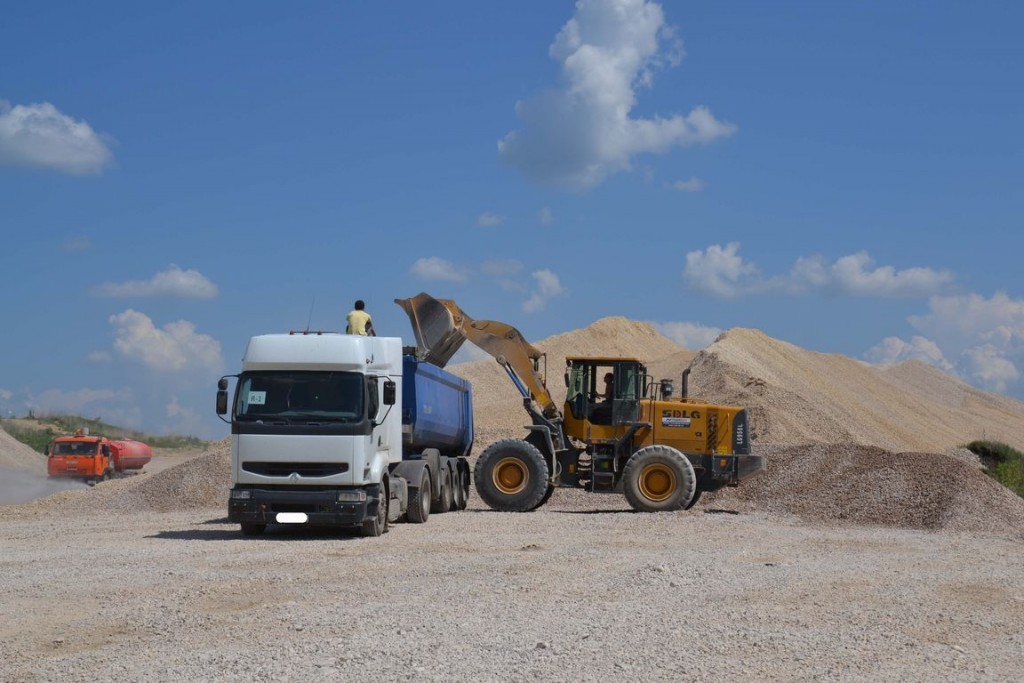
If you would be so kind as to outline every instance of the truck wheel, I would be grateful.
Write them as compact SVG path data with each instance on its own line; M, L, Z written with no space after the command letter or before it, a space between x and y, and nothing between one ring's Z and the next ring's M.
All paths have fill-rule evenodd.
M450 511L453 507L454 494L453 489L454 487L451 474L451 470L446 466L442 464L442 473L439 475L441 480L441 491L437 500L432 502L431 513L442 513Z
M453 473L453 511L464 510L467 504L467 484L468 486L467 476L462 467L457 464Z
M688 510L690 509L697 503L701 496L702 492L700 489L696 489L694 494L690 502L685 505L683 509Z
M694 470L690 462L679 450L663 445L652 445L639 450L630 457L623 471L624 494L631 506L637 511L650 512L679 510L688 505L694 497L696 489L696 478Z
M360 531L362 536L367 537L378 537L387 531L389 495L385 486L382 482L378 487L378 493L377 514L371 519L365 520L362 524Z
M247 523L240 524L242 536L256 536L261 535L265 532L266 525L263 524Z
M475 487L482 500L492 509L511 512L526 512L535 509L542 501L549 486L549 470L547 461L536 447L524 440L516 439L507 439L494 443L482 453L477 461L474 472Z
M422 472L420 483L418 488L410 488L407 515L408 521L412 523L424 523L428 520L431 509L431 484L430 473L425 467Z

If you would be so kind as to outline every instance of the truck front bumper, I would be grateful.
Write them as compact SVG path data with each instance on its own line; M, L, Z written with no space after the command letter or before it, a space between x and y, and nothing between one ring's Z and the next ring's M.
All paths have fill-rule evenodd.
M363 501L338 501L339 490L276 490L253 488L236 488L232 489L228 505L228 517L231 522L249 524L279 524L278 513L302 513L306 515L305 524L320 526L358 526L368 518L368 512L376 513L378 503L375 492L367 491ZM363 489L347 489L345 493L364 491Z

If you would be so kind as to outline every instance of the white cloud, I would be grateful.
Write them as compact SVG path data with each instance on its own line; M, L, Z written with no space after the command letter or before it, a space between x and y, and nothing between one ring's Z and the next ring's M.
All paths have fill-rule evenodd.
M774 290L798 294L812 293L885 298L909 298L933 295L952 284L955 278L951 272L919 267L898 270L891 266L873 267L873 259L863 251L830 262L822 256L799 257L787 274L769 278L762 276L758 267L739 256L739 243L732 242L725 246L713 245L706 249L688 252L682 278L693 289L725 297L731 297Z
M217 286L196 270L184 270L172 264L165 270L154 275L149 281L130 281L118 283L108 282L92 288L91 293L97 296L116 298L143 297L172 297L202 299L216 298L218 291Z
M651 323L661 334L687 349L694 350L703 349L712 343L722 332L721 328L706 326L696 323L683 321L679 322Z
M149 317L131 308L121 313L110 317L116 336L114 348L128 358L139 361L148 367L161 372L174 373L193 370L219 373L223 366L220 342L207 335L197 334L193 323L182 320L166 324L163 328L157 328Z
M499 225L505 221L505 217L489 212L484 212L477 217L477 225L480 227L491 227Z
M535 288L528 300L523 303L522 310L529 313L541 310L546 306L547 301L553 298L567 295L568 291L561 283L557 275L548 269L544 269L530 273L535 281Z
M423 279L434 281L445 281L461 283L467 281L468 277L465 271L446 260L439 257L425 257L417 260L410 269L411 274Z
M184 434L200 434L207 430L207 426L198 412L191 408L182 405L179 401L178 396L172 394L170 400L165 406L165 412L168 422L162 429L163 433Z
M883 363L896 362L910 358L917 358L947 370L984 389L1004 393L1018 387L1021 377L1020 368L1024 361L1024 300L1011 299L1005 292L998 292L989 298L975 293L957 296L936 296L929 299L929 312L909 317L910 325L924 336L914 336L909 343L893 337L887 338L864 354L869 361Z
M914 335L909 343L897 337L888 337L865 353L865 359L874 364L886 366L893 365L909 360L918 360L934 366L948 372L954 372L954 365L947 360L942 351L936 343L922 336Z
M539 222L543 225L547 225L551 224L554 220L552 210L548 207L542 207L538 213L538 218Z
M497 144L501 158L536 181L578 189L590 189L611 174L632 169L632 156L643 153L663 153L674 147L713 141L734 134L736 126L718 121L705 106L697 107L685 116L633 118L629 115L636 105L636 88L651 87L655 68L679 65L683 55L682 43L675 37L673 28L666 25L661 6L645 0L577 0L575 15L563 26L550 47L550 56L561 64L562 82L560 89L549 89L516 104L516 112L525 127L509 133Z
M72 253L78 253L87 251L93 247L92 243L89 238L81 237L67 240L61 246L62 251Z
M725 246L713 245L706 249L689 252L685 259L686 263L683 275L684 279L691 288L724 297L730 297L762 290L765 286L755 265L743 260L738 254L740 244L733 242Z
M104 364L112 362L112 355L106 351L95 351L88 354L86 358L89 362L99 364Z
M0 400L9 401L14 395L12 391L7 389L0 388Z
M1021 376L1014 362L1004 355L1004 351L991 344L984 344L967 349L964 353L965 364L970 377L974 379L979 385L989 390L997 392L1005 392L1008 386L1016 382Z
M705 189L706 183L701 179L696 177L692 177L688 180L680 180L676 181L670 185L671 188L679 191L692 193L699 192Z
M914 267L897 271L893 266L882 266L872 269L873 261L865 251L842 257L830 264L821 256L798 259L789 276L790 287L796 291L823 290L858 296L871 296L888 298L917 297L935 294L954 281L954 275L947 271L938 271L928 268Z
M0 166L48 168L72 174L100 173L111 161L112 155L103 137L97 134L87 123L76 121L62 113L50 103L11 106L9 102L0 99Z

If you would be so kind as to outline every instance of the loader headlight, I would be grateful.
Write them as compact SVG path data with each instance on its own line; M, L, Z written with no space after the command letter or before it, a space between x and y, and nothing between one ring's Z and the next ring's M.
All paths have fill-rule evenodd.
M251 499L252 490L246 489L233 489L230 495L231 499L238 500L247 500Z
M349 503L362 502L366 502L366 490L361 490L345 491L339 491L337 495L337 502L344 502Z

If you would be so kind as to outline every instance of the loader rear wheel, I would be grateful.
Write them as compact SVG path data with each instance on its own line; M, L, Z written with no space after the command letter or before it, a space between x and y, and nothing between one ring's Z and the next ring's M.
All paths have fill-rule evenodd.
M694 470L688 459L679 450L658 444L640 449L629 458L623 471L624 492L628 502L637 511L650 512L678 510L685 508L693 499L696 489L696 478Z
M371 519L365 520L362 524L360 531L362 536L367 537L378 537L387 531L389 495L385 486L382 482L379 486L378 501L378 507L376 515Z
M517 512L531 511L541 503L548 489L549 469L547 461L536 447L526 441L517 439L508 439L494 443L482 453L477 461L474 472L474 481L477 492L488 506L498 511Z
M410 487L407 515L408 521L412 523L424 523L428 520L431 509L431 480L429 472L425 467L422 472L419 487L414 489Z

